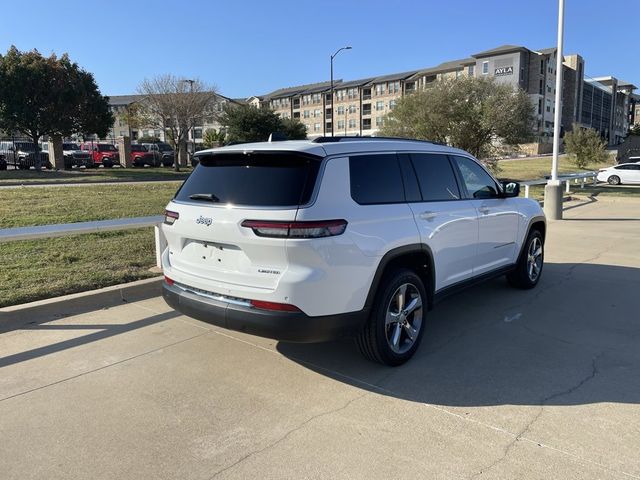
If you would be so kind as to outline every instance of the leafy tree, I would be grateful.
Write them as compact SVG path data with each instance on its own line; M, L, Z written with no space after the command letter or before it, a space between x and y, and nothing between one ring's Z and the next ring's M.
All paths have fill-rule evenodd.
M55 54L44 58L37 50L22 52L12 46L4 56L0 54L0 128L8 131L21 133L31 138L36 148L36 168L40 169L39 141L42 136L70 136L75 133L95 134L104 138L113 124L114 118L109 108L108 97L101 95L92 74L82 69L65 54L58 58Z
M282 125L280 131L286 135L288 139L293 140L301 140L307 138L307 133L306 126L296 119L288 118L290 119L282 119L281 121Z
M224 141L226 135L223 130L217 131L214 129L207 129L203 135L203 145L208 148L212 148L221 145Z
M608 159L608 155L606 151L606 143L596 130L588 128L584 128L579 125L574 123L571 131L566 133L564 137L565 150L569 155L570 160L579 168L584 169L590 163L600 163L604 162Z
M259 109L250 105L238 105L226 104L223 108L223 112L219 122L226 127L227 136L226 138L228 142L255 142L266 141L271 133L280 131L282 126L280 117L269 109Z
M269 137L272 133L277 132L284 134L288 139L302 139L306 138L306 127L296 119L282 119L270 109L263 108L259 109L251 105L237 105L227 104L223 109L223 113L220 119L221 124L226 127L226 140L229 142L254 142L267 141Z
M151 125L161 128L166 132L167 139L177 153L174 165L175 170L179 172L179 155L185 151L185 146L189 130L194 127L197 120L202 117L216 100L216 94L215 89L198 80L187 80L168 74L144 80L140 85L137 91L145 97L141 104Z
M501 145L515 145L532 140L533 106L526 92L520 89L514 90L511 86L501 84L492 79L480 79L472 77L436 81L426 89L400 99L396 107L387 117L382 133L386 135L430 140L448 144L465 150L480 158L491 156Z

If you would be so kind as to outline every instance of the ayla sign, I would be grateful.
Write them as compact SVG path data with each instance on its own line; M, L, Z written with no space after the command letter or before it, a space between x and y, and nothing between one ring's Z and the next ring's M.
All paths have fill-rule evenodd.
M502 67L496 68L494 74L495 76L499 76L512 75L513 73L513 66L508 66L506 67Z

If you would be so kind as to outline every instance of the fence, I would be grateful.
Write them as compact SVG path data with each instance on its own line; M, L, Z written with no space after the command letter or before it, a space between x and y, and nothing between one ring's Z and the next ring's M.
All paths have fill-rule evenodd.
M147 216L145 217L125 218L121 219L58 224L0 229L0 243L24 240L31 240L64 236L68 235L92 233L154 227L155 233L156 265L161 268L161 255L167 245L166 240L159 225L164 221L164 216Z
M588 172L581 174L576 174L564 175L558 178L561 182L565 182L566 186L565 190L568 194L570 191L570 187L572 180L576 185L579 181L581 184L581 188L584 188L587 179L592 179L592 183L595 184L597 180L597 172ZM548 179L540 179L542 180L537 180L522 182L525 188L525 198L529 198L530 186L535 185L544 185L548 183Z

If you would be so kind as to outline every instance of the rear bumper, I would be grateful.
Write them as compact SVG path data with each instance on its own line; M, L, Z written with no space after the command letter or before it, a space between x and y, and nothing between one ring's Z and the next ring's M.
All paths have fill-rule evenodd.
M188 316L223 328L288 342L310 343L321 342L354 335L361 329L368 315L366 311L352 312L346 314L311 317L301 312L277 312L258 309L215 300L165 283L163 285L163 296L168 305L180 312Z

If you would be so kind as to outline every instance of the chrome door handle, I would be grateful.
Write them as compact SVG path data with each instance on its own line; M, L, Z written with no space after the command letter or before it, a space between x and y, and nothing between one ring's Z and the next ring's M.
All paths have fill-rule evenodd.
M430 211L425 211L421 213L420 213L419 217L424 220L428 220L434 218L437 214L436 212Z
M487 207L479 207L478 210L481 214L486 215L490 212L490 209Z

